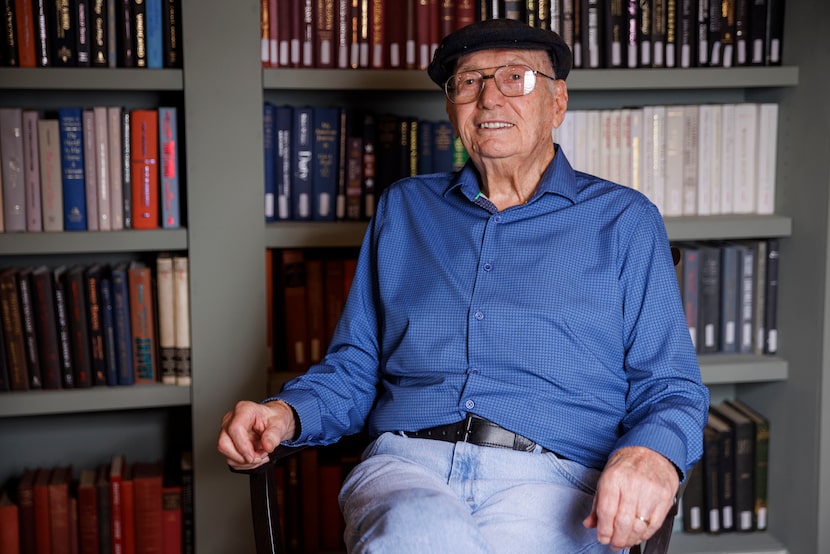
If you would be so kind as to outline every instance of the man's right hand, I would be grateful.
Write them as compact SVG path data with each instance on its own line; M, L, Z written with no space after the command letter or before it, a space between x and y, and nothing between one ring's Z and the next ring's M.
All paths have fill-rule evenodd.
M282 441L292 439L295 435L295 419L293 409L283 401L275 401L264 404L248 401L239 401L232 410L224 415L217 444L218 451L225 456L227 463L235 469L246 470L255 468L267 462L270 454Z

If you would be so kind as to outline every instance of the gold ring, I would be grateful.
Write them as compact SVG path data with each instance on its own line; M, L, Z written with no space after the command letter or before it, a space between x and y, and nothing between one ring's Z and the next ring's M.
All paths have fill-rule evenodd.
M650 520L647 518L643 516L637 516L637 520L638 519L641 521L647 525L645 526L650 526Z

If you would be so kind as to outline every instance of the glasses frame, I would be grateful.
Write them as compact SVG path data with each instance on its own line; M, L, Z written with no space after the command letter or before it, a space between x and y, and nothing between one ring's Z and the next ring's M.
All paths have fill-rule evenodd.
M453 73L444 83L444 89L445 95L450 103L462 105L477 102L480 98L488 79L492 79L498 91L506 97L516 97L527 96L535 90L536 86L536 81L534 81L533 88L519 95L506 94L501 88L498 81L495 77L498 72L503 69L512 67L527 68L535 77L539 75L555 81L556 77L535 69L525 64L507 64L505 65L489 68L471 69ZM463 102L458 102L452 98L450 90L450 82L454 80L459 73L476 73L480 75L481 79L478 93L473 99ZM483 70L492 70L491 74L484 74Z

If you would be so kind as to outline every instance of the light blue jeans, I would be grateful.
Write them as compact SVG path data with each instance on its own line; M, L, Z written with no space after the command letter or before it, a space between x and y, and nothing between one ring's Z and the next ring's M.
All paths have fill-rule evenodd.
M597 542L595 530L583 528L582 521L590 512L599 471L558 457L552 453L530 453L428 439L411 438L386 432L364 451L363 461L348 475L340 494L340 504L346 519L345 541L350 553L397 554L430 554L541 553L566 554L611 552L610 548Z

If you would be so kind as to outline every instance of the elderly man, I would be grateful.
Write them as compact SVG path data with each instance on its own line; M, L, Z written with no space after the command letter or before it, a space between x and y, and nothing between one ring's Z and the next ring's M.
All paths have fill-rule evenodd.
M709 399L685 322L664 225L656 207L637 191L573 170L551 136L566 115L571 51L557 34L510 20L487 20L462 28L442 40L427 73L446 92L448 116L471 158L461 172L406 178L385 189L366 234L349 298L326 358L264 403L241 401L224 419L217 447L233 467L250 468L261 464L278 444L326 444L366 427L374 440L343 486L340 499L347 526L345 539L350 552L440 553L451 552L602 552L627 548L649 537L660 525L687 470L699 459Z

